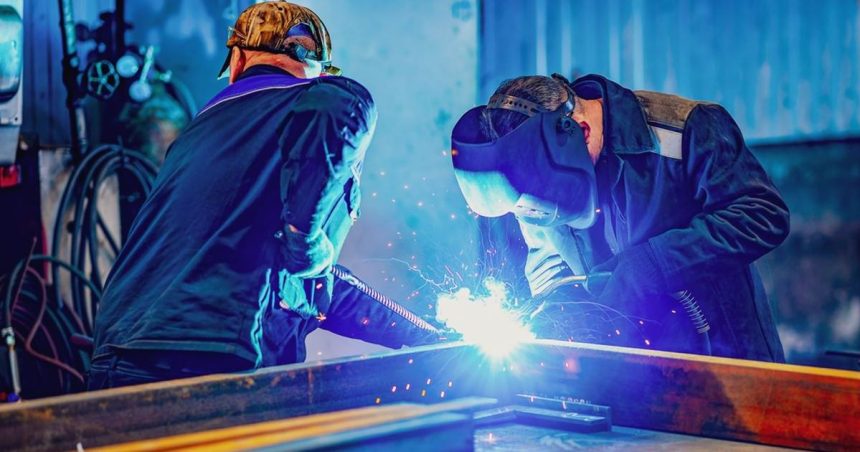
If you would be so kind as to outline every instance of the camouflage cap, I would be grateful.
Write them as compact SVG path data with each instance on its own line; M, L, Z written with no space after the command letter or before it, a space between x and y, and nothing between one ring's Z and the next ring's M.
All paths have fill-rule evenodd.
M251 5L240 14L231 30L226 45L229 49L235 46L240 48L287 54L295 57L317 61L323 64L324 71L330 73L339 73L338 69L331 66L331 41L326 27L319 17L308 8L281 0L282 1L268 1ZM289 38L304 36L312 38L317 47L297 55ZM218 75L222 75L229 67L230 53Z

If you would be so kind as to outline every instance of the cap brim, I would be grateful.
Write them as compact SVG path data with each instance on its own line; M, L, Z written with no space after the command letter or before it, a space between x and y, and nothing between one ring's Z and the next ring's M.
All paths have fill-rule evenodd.
M229 71L231 55L232 51L228 51L228 53L222 66L217 75L217 80L225 78L229 76Z

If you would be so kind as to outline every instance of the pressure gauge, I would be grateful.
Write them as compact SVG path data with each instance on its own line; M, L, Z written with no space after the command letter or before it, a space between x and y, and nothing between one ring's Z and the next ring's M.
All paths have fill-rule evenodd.
M138 59L136 56L129 54L125 54L117 60L116 65L116 69L120 76L124 78L130 78L137 74L140 69L140 64Z

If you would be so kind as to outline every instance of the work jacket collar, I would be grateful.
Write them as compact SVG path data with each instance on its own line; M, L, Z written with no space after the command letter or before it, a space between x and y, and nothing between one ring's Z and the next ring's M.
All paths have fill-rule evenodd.
M604 152L608 151L614 154L638 154L656 151L655 144L643 110L635 94L630 90L618 84L599 75L589 74L575 80L571 85L577 96L587 99L593 99L599 97L603 99Z
M274 75L272 74L284 75L295 78L298 78L287 71L276 66L264 64L259 64L250 67L241 73L236 80L237 81L250 77L258 75Z

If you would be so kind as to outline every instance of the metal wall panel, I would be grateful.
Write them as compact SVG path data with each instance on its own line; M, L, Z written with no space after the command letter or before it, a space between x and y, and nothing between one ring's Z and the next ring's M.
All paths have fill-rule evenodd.
M502 80L518 75L557 72L571 74L600 73L630 88L673 92L683 96L721 103L735 116L747 138L753 141L852 136L860 135L860 5L854 0L831 0L823 2L806 2L798 0L722 1L674 0L560 0L524 1L486 0L483 4L481 95L486 98Z

